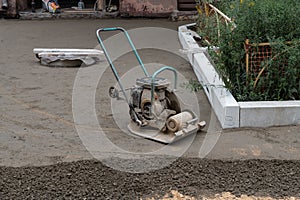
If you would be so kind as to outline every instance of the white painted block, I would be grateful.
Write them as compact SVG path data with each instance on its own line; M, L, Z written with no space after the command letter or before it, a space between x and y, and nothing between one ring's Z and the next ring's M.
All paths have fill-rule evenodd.
M196 41L193 38L193 31L190 30L186 27L190 26L194 26L195 24L195 23L179 27L179 33L178 31L179 37L179 39L182 45L183 49L189 49L200 48Z
M225 87L223 82L220 78L216 71L209 61L204 53L198 53L193 55L193 68L196 75L199 81L203 84L205 92L223 128L230 128L239 127L239 104L235 100L231 94Z
M239 127L239 105L233 97L230 92L229 92L224 88L212 88L211 93L212 91L212 99L211 104L216 114L216 115L220 122L223 129L230 128L235 128Z
M193 37L196 33L195 32L188 29L187 27L190 26L194 26L195 24L194 22L193 24L189 24L185 26L180 26L179 29L178 34L179 40L183 48L183 50L186 50L186 53L189 60L192 60L193 56L193 54L198 52L205 51L205 49L201 48L194 39Z
M257 101L255 102L239 102L240 108L240 127L266 127L270 126L289 125L300 125L300 101Z
M199 81L204 86L204 90L221 124L222 128L230 128L239 127L239 105L225 87L223 82L220 78L215 69L205 54L206 50L207 49L199 47L193 38L192 33L188 30L186 26L180 26L179 29L179 39L184 49L191 49L191 52L198 48L199 52L188 54L188 58Z
M225 88L224 83L220 78L215 69L208 59L204 53L198 53L193 55L193 68L196 75L198 79L203 85L205 89L204 90L221 124L222 128L230 128L239 127L239 105L229 91Z
M57 56L71 55L80 56L99 56L103 54L103 51L102 51L95 49L76 49L58 48L34 48L33 51L34 54L47 54Z
M221 124L222 128L247 127L263 127L285 125L300 125L300 101L272 101L250 102L237 102L229 91L225 89L223 81L220 78L214 67L206 56L205 53L205 48L199 47L196 43L193 38L193 32L187 29L188 26L191 26L195 24L190 24L179 27L179 39L184 49L188 49L193 53L188 54L189 60L200 83L202 83L205 89L204 90ZM197 45L199 52L195 51Z

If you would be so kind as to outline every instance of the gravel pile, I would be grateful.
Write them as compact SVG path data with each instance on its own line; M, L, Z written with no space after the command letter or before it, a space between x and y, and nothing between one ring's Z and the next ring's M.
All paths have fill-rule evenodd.
M187 195L198 199L208 194L215 194L225 192L229 192L236 196L246 195L269 196L274 198L295 197L300 197L300 161L266 160L248 160L230 161L180 158L169 166L153 172L136 174L118 171L112 169L95 160L82 161L67 163L61 163L49 166L33 167L0 167L0 195L1 199L89 199L148 199L154 197L158 199L174 190L183 195Z

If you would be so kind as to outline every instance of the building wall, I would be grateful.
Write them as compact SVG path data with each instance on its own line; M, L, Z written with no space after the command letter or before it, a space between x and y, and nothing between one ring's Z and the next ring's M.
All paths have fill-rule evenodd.
M170 15L173 11L177 9L177 0L120 0L120 14L123 16L131 16L152 17L163 17L170 16Z

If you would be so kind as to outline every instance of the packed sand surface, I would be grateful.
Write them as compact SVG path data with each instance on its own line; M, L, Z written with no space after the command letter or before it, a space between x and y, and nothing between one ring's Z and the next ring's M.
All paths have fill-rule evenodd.
M95 159L96 152L91 152L79 133L74 120L74 87L79 73L95 74L108 65L103 55L99 63L91 66L83 66L79 68L58 68L42 66L32 52L32 48L99 48L95 32L97 28L119 26L131 30L144 27L166 28L174 31L174 34L151 37L145 35L133 37L133 42L139 45L139 41L145 41L153 45L157 40L163 47L171 45L173 52L162 49L145 48L139 50L142 60L146 63L159 63L175 67L187 80L196 79L191 66L179 50L181 47L176 34L177 27L185 22L173 22L163 19L109 19L105 20L76 20L38 21L0 20L0 27L0 178L0 199L171 199L246 199L265 198L300 199L300 141L299 126L236 129L222 130L202 90L196 94L201 119L207 122L206 129L192 136L191 142L179 158L172 159L169 152L152 155L154 151L164 148L165 145L153 141L135 137L123 130L129 118L124 117L124 124L119 125L117 115L112 108L113 103L108 94L108 88L117 83L109 67L104 69L95 91L95 112L103 132L112 144L132 154L141 153L148 154L136 159L132 159L124 154L119 154L112 152L100 152L102 159ZM122 76L138 64L132 52L117 57L115 61ZM97 129L96 124L86 122L85 128L92 133ZM169 145L171 150L177 151L186 143L181 142ZM115 52L124 44L118 40L113 43ZM169 165L157 167L160 163L164 163L171 158ZM108 40L110 35L104 33L103 38ZM87 82L86 91L90 90ZM85 112L84 107L80 112Z

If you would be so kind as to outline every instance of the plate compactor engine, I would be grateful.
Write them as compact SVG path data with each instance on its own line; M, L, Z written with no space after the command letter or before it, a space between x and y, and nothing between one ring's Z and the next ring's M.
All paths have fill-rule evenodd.
M146 125L158 128L159 129L166 130L166 122L168 118L172 115L174 115L180 111L180 108L178 102L174 102L174 96L173 98L173 102L171 102L170 95L172 96L171 91L167 89L170 84L167 79L159 78L155 79L153 85L153 93L151 87L151 78L147 77L135 80L137 86L131 89L130 96L130 102L134 109L135 113L137 113L139 118L142 123L142 126L146 126ZM131 111L131 119L135 122L134 114L133 116Z
M122 28L103 28L97 30L97 36L100 44L120 87L123 96L129 107L129 113L131 118L131 122L128 126L129 131L134 134L142 137L165 143L171 143L183 138L205 127L205 121L200 122L196 114L189 110L185 110L181 108L183 104L179 100L176 93L177 72L173 67L166 66L159 69L154 74L150 76L144 66L127 32ZM145 77L136 79L136 85L130 89L130 95L128 98L114 65L111 60L100 36L100 31L122 31L125 35L130 44L137 59L141 67L145 74ZM170 83L167 79L157 76L162 72L168 70L174 73L174 90L169 89ZM114 87L109 88L109 95L113 98L121 99L119 96L119 91Z

